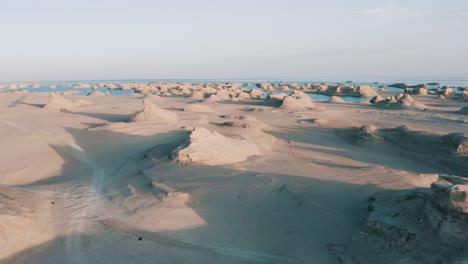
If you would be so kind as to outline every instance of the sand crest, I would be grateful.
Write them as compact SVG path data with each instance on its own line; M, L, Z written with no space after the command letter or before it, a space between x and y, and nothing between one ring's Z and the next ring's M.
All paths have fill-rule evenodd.
M166 123L173 123L177 122L178 119L177 114L171 112L160 108L150 101L145 99L144 101L143 99L143 110L133 116L130 120L131 122L148 121L160 121Z

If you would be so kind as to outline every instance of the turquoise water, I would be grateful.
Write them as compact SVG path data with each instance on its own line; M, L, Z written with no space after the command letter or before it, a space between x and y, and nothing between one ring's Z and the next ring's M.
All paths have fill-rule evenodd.
M330 100L331 96L327 95L312 93L306 93L309 97L315 101L320 102L326 102ZM356 103L369 102L370 100L370 98L365 98L346 96L340 96L345 102L352 103ZM274 92L277 94L283 93L289 95L293 92ZM265 92L262 98L263 99L265 99L268 94L268 92Z
M34 88L30 85L29 84L27 88L19 89L17 90L26 90L32 93L40 93L61 92L65 92L76 91L77 93L71 95L77 95L84 96L91 92L96 91L100 91L104 93L108 92L112 95L115 96L130 95L134 93L134 91L133 90L129 91L117 90L110 90L106 88L102 87L97 89L88 88L84 88L76 89L72 87L69 87L69 83L64 83L60 84L56 84L56 89L51 89L49 85L42 85L38 88ZM4 90L9 90L5 88Z

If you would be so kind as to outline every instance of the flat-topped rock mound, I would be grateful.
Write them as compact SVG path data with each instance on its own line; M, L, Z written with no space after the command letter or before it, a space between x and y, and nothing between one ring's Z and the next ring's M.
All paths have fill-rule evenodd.
M131 122L150 121L160 121L164 123L176 123L178 120L178 116L174 113L164 109L160 108L150 101L146 99L144 100L143 101L143 110L133 116L130 120Z
M232 138L223 135L215 131L211 131L203 127L196 127L191 133L188 142L174 151L173 156L174 161L180 164L195 164L212 165L210 166L235 163L247 160L249 157L262 154L256 144L244 139Z

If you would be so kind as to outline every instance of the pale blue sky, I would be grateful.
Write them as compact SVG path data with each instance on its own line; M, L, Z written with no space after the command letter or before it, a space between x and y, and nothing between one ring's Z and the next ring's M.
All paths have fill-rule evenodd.
M468 1L464 0L353 0L283 0L163 0L0 0L0 81L78 80L97 79L173 78L266 79L402 78L415 77L439 78L448 77L468 77Z

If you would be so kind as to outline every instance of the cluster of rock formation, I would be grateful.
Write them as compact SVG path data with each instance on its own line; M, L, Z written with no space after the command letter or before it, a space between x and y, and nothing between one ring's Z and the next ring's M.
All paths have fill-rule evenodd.
M376 97L372 98L370 102L374 105L378 107L386 108L391 109L405 109L424 110L427 108L424 104L417 101L413 99L410 95L401 93L396 95L386 98L385 99L379 96L374 96Z
M271 93L269 94L264 102L265 106L266 105L277 107L285 110L294 111L304 110L311 109L315 108L315 105L312 99L308 95L303 92L295 90L289 95L283 93L279 94Z

